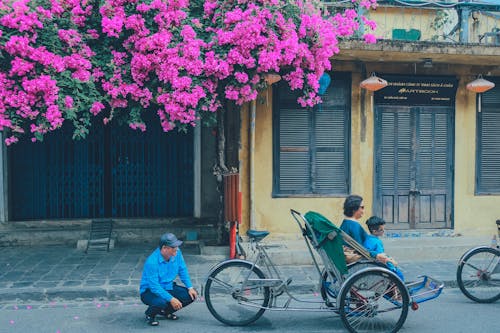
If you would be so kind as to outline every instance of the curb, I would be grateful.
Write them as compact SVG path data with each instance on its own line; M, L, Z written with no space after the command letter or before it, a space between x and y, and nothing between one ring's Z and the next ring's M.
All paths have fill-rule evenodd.
M139 300L139 293L138 288L126 287L115 287L111 288L107 287L99 287L95 288L90 288L82 290L81 288L64 288L44 289L42 290L34 288L12 288L0 291L0 303L25 302L39 302L66 301L82 301L105 300L113 301L129 299L133 298ZM289 290L291 294L298 294L319 293L318 283L300 283L294 284L292 283ZM457 288L457 281L443 281L445 288Z
M75 301L85 301L99 299L104 300L120 300L130 298L135 298L139 299L139 293L138 288L124 287L126 288L108 288L98 287L96 288L90 288L83 290L80 288L66 288L44 289L42 290L34 288L11 288L6 291L0 291L0 295L1 303L17 301L28 302L28 301L47 302L56 300Z

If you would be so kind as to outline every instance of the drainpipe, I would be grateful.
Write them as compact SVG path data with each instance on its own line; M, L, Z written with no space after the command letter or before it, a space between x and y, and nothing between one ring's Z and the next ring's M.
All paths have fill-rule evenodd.
M8 183L7 178L8 180L7 173L7 154L6 149L3 143L5 136L4 132L0 133L0 138L3 142L0 142L0 159L1 157L0 164L0 224L5 224L8 220L8 213L7 209L8 205Z
M256 110L256 100L251 101L249 117L250 117L249 132L249 157L250 163L249 167L250 191L250 229L256 229L255 214L255 174L254 176L255 168L255 132Z
M198 120L194 129L193 149L194 159L194 176L193 183L194 187L193 191L194 195L193 215L196 219L201 217L201 122Z
M367 126L366 121L367 123L366 116L367 118L366 112L367 114L366 105L366 89L360 89L360 101L361 117L360 136L361 142L366 142L366 128ZM367 77L366 64L362 62L361 67L361 74L362 80ZM370 106L372 107L372 112L374 112L373 107L373 101Z

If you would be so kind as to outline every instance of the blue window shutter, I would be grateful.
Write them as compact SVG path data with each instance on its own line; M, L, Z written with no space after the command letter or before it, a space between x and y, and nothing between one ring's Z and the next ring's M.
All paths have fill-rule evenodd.
M315 160L316 174L315 188L318 193L347 193L347 183L346 179L348 163L348 155L346 151L347 141L345 123L346 125L346 109L341 107L328 107L322 106L321 111L316 111L315 138L316 158Z
M419 181L419 189L424 190L446 190L448 187L448 162L447 158L448 154L447 150L449 146L449 127L446 110L431 109L429 110L422 110L420 114L419 153L418 161L419 165L417 178Z
M500 194L500 98L500 78L493 80L496 84L495 88L487 92L483 93L481 100L482 104L481 111L477 113L477 130L476 189L476 194Z
M410 115L408 108L399 108L387 107L381 115L381 131L380 162L380 186L382 191L386 190L391 191L406 191L410 190L411 146L411 138Z
M300 107L296 101L299 93L292 91L283 83L277 85L275 92L273 115L274 154L273 191L274 195L322 195L345 194L349 192L349 172L350 82L350 76L335 73L332 84L322 98L323 104L312 109Z
M284 108L280 110L280 127L279 134L280 140L279 169L280 173L279 184L280 189L285 192L291 192L308 193L310 185L310 150L309 146L310 126L311 119L309 110L302 108Z

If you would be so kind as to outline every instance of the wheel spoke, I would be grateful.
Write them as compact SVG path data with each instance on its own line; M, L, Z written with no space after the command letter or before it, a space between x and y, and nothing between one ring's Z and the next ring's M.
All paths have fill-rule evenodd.
M221 286L226 290L228 290L228 291L233 289L233 286L226 282L219 279L215 277L209 277L209 280L213 281L211 282L216 282L217 284ZM213 285L212 288L214 287Z
M265 287L261 281L265 279L265 275L259 269L248 262L240 261L229 261L219 267L214 271L210 275L205 286L205 296L206 304L209 310L216 319L228 325L246 325L258 319L262 314L269 303L270 295L269 287Z
M481 247L470 252L462 261L457 270L457 282L462 292L469 298L477 302L485 303L489 302L493 302L500 299L500 286L499 282L500 276L500 271L498 268L500 257L500 252L494 248L486 247Z
M339 311L346 328L351 332L395 332L400 329L406 319L408 309L409 301L405 286L398 278L379 269L374 269L355 274L347 280L340 296L340 307Z

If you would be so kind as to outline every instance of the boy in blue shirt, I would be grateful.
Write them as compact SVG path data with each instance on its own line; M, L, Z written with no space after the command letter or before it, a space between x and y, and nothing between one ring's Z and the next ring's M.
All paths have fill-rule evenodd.
M402 281L404 281L404 277L402 273L397 266L397 262L392 258L386 255L385 254L383 243L380 237L384 234L385 230L384 226L386 222L381 218L377 216L372 216L366 221L370 234L365 239L363 246L369 250L370 252L374 252L378 254L383 254L386 256L386 260L383 261L389 269L398 275Z

